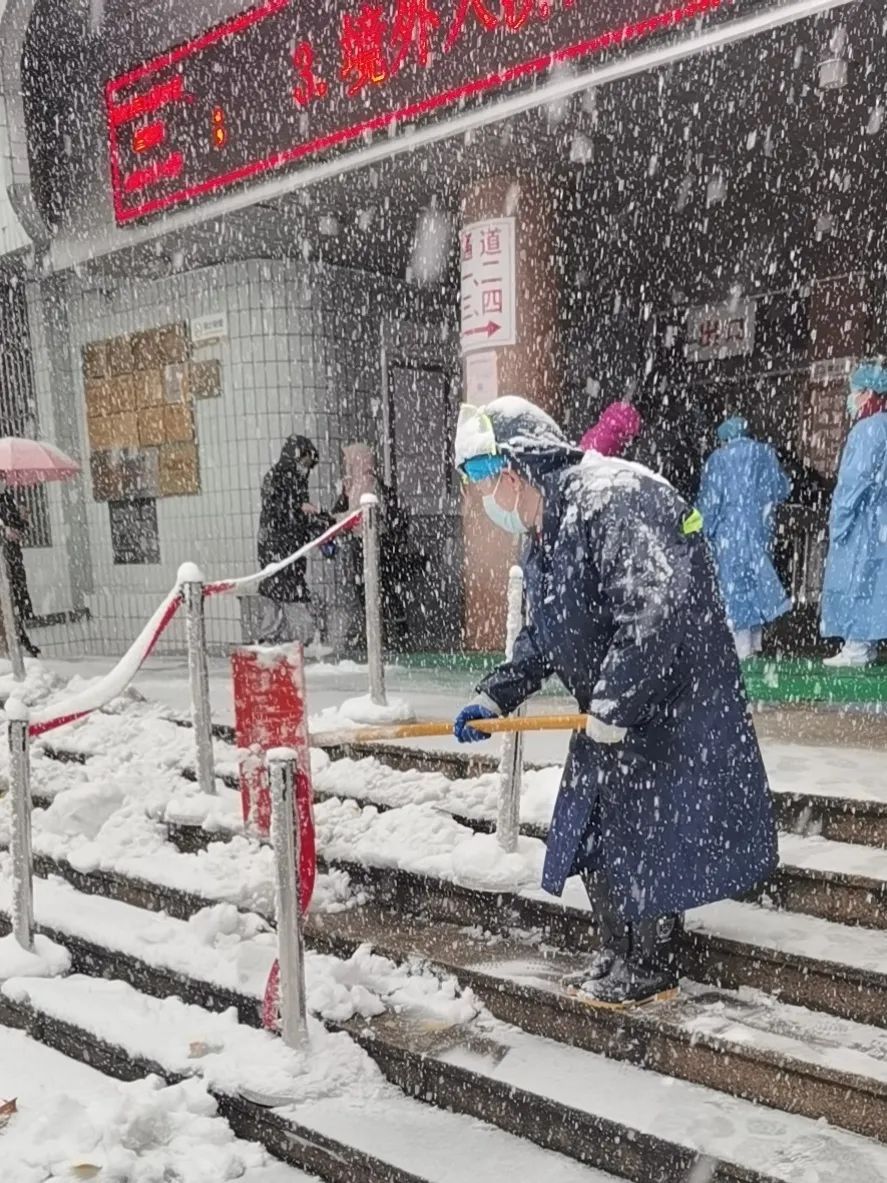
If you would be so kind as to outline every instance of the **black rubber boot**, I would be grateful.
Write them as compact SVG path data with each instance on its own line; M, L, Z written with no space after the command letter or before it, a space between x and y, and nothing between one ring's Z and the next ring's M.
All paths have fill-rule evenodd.
M590 981L583 991L586 1001L593 1005L616 1008L627 1007L653 1001L666 1001L676 996L679 982L677 947L682 921L680 916L670 915L654 919L642 921L630 927L629 949L626 956L617 956L608 975L596 981Z
M602 980L611 972L618 958L626 956L630 945L630 929L612 904L605 882L597 872L581 875L592 906L592 913L600 944L585 966L562 977L561 984L568 989L583 990L584 984Z

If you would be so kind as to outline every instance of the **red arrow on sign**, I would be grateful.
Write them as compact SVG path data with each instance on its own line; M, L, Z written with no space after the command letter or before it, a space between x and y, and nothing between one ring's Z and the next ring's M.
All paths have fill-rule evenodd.
M485 325L463 331L462 336L464 337L481 334L486 334L489 338L502 327L498 323L491 321Z

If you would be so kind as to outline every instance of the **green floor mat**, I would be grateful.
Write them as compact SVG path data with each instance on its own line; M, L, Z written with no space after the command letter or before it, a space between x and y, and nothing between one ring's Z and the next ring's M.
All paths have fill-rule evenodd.
M861 668L833 668L824 666L821 659L756 657L742 663L747 690L752 703L783 703L868 704L887 703L887 663ZM445 671L463 675L467 683L479 678L504 658L502 654L469 652L439 653L397 654L392 660L400 667L420 671ZM550 688L558 691L558 683L551 683Z
M749 697L754 702L782 703L813 702L843 704L858 703L887 703L887 663L865 667L834 668L823 665L822 659L801 659L756 657L743 663L743 672Z

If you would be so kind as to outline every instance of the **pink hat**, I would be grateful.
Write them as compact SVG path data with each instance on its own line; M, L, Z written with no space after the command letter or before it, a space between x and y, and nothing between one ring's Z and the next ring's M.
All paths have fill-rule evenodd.
M584 451L593 450L605 456L617 456L637 436L643 425L642 417L632 405L624 402L614 402L606 407L595 426L589 429L581 438L580 446Z

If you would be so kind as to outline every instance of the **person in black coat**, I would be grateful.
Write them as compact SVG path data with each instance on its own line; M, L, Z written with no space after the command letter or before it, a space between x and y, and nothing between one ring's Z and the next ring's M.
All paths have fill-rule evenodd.
M574 733L549 833L541 887L559 896L569 875L581 875L591 900L602 945L590 965L568 982L594 1005L627 1005L673 994L678 985L677 940L683 910L746 893L769 876L777 861L776 832L768 784L700 515L662 478L633 462L581 452L568 443L553 419L524 399L506 396L479 409L464 407L456 437L456 463L466 480L478 486L488 516L504 530L527 537L523 566L529 620L515 642L512 658L491 672L477 687L478 697L458 714L453 730L462 743L485 737L471 722L511 712L556 674L589 719L585 731Z
M20 508L9 488L0 492L0 523L4 534L3 543L18 634L21 646L31 656L40 657L40 650L30 639L25 629L24 621L33 619L33 609L28 587L21 543L28 526L27 511Z
M320 458L314 444L304 436L292 435L284 443L280 457L266 475L262 484L260 517L257 544L259 564L264 567L288 557L330 526L332 519L310 501L308 485L310 474ZM307 644L312 639L315 627L306 575L308 560L300 559L262 582L258 589L263 601L258 641L264 644L280 644L297 640Z

